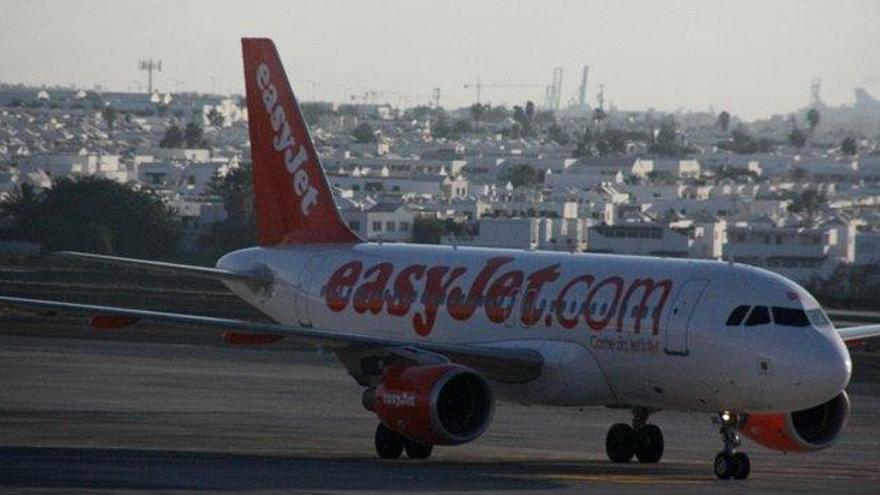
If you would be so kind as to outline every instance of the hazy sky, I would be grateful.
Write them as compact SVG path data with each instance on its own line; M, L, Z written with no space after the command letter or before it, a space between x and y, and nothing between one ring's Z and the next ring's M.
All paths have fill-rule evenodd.
M412 96L411 101L427 101L434 86L442 89L441 105L449 107L471 103L476 95L462 85L480 77L484 83L549 84L554 66L564 67L563 102L575 95L583 63L590 65L590 102L594 102L599 82L605 85L606 100L624 109L725 109L749 118L790 111L808 103L810 79L821 76L823 99L830 104L851 103L853 87L862 86L880 98L880 0L572 1L421 0L395 1L256 1L0 0L0 81L39 84L70 84L135 90L146 85L146 74L137 70L138 59L152 55L165 64L155 83L160 90L243 91L239 38L248 35L274 38L299 97L341 100L346 93L373 91L397 92L387 98L399 103L399 95ZM483 101L506 103L543 99L543 88L484 88Z

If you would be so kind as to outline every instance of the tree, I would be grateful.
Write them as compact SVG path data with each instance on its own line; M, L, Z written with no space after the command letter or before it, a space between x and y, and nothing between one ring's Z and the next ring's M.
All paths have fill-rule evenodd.
M485 116L489 108L488 104L473 103L470 107L470 112L472 120L476 122L481 122Z
M806 115L806 119L808 123L810 130L811 135L819 124L821 119L819 111L815 108L811 108Z
M211 108L207 115L207 118L210 125L214 127L223 127L224 123L225 123L225 119L224 115L215 108Z
M419 244L439 244L442 237L446 232L446 227L444 222L438 219L429 217L420 217L415 218L413 225L413 242Z
M256 232L254 212L254 198L252 178L252 168L249 162L229 171L225 176L215 176L208 187L209 194L219 197L223 203L227 214L226 220L214 224L207 233L203 234L197 241L198 248L205 261L212 261L224 253L239 249L256 244Z
M841 143L841 151L847 155L851 156L855 155L858 151L858 147L856 141L852 136L847 136Z
M593 120L596 126L598 127L601 122L606 119L607 115L607 113L601 108L595 108L593 114Z
M520 125L522 137L528 137L532 135L533 131L533 123L535 115L535 104L531 101L527 101L525 107L517 106L514 107L514 112L513 117L514 121Z
M806 145L807 137L805 133L801 129L794 127L790 132L788 136L788 141L790 145L800 150Z
M450 137L452 133L452 129L450 125L447 113L441 109L438 109L434 114L434 118L431 124L431 133L434 138L444 139Z
M360 144L373 143L377 141L374 129L367 122L363 122L356 127L352 132L352 135L355 140L355 142Z
M112 106L108 106L103 109L101 113L102 117L106 123L109 131L112 133L114 126L115 121L116 121L119 113Z
M486 105L485 118L486 122L501 122L510 117L511 117L511 113L506 107L502 106L493 106Z
M771 152L774 148L774 143L767 138L755 139L749 134L745 127L740 125L731 132L731 140L715 143L719 148L741 154L750 154L760 152Z
M2 203L3 212L13 218L16 233L20 239L41 243L46 250L75 250L94 251L143 258L167 258L175 253L182 235L182 226L174 213L157 195L107 179L91 176L76 178L61 178L39 196L24 201L20 198Z
M677 157L685 154L692 149L678 144L677 133L677 125L673 118L670 117L663 122L654 141L649 147L649 152L662 156L671 157Z
M500 175L499 179L503 182L509 182L515 187L525 187L543 184L543 175L531 166L526 164L517 164L507 169Z
M239 224L253 224L254 218L254 199L252 175L252 167L250 162L246 162L238 167L230 170L223 176L216 175L208 185L207 192L212 195L219 197L224 205L227 215L227 219Z
M561 126L554 122L548 129L548 138L556 143L560 145L566 145L570 140L569 136Z
M418 120L422 121L430 118L433 112L433 110L428 106L424 105L420 105L413 108L407 109L403 114L409 119L414 120Z
M459 135L472 133L473 129L471 124L469 121L461 119L462 120L457 120L453 126L452 133L457 136Z
M184 134L176 124L172 124L166 131L159 143L160 148L183 148L185 141Z
M184 140L187 148L201 148L206 147L202 126L195 122L189 122L184 129Z
M814 189L807 189L792 196L792 200L787 209L792 213L804 213L811 223L816 214L824 208L827 203L827 197L819 191Z
M721 112L718 116L718 124L723 132L727 132L731 119L731 115L726 110Z
M32 184L28 183L24 183L12 190L7 199L0 204L0 218L8 219L17 225L25 225L29 218L33 218L33 213L41 200L40 195Z
M587 126L584 131L578 139L577 146L574 152L574 157L577 158L589 156L592 154L592 148L593 140L592 133Z

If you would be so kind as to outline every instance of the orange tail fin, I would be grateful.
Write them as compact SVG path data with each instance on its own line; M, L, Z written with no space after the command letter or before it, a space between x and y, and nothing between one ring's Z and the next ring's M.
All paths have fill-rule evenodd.
M242 42L253 172L256 217L259 243L264 246L287 244L360 242L359 238L345 223L339 214L329 185L273 42L269 39L243 38Z

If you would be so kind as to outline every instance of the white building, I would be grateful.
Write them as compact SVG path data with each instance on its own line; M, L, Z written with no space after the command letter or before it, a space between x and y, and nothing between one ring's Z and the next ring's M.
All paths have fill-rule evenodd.
M371 241L398 242L408 242L412 240L412 229L415 218L415 212L408 205L401 203L380 202L368 209L350 209L342 211L342 216L352 230L364 239Z

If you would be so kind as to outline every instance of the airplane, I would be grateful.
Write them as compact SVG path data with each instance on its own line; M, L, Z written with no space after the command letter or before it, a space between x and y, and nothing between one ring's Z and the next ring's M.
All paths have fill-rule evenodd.
M263 38L242 38L258 246L229 252L212 268L67 251L61 255L99 263L215 279L275 322L268 323L58 301L0 297L1 304L53 314L68 313L90 316L93 328L122 328L144 320L221 331L226 342L236 345L265 345L285 339L330 350L363 388L362 405L376 414L375 449L380 458L428 459L436 445L461 445L479 438L491 424L496 400L567 407L598 406L628 410L632 419L612 425L606 435L606 454L612 462L658 463L665 451L662 430L648 419L659 411L707 412L718 425L723 447L714 459L714 474L721 479L746 479L751 471L749 457L739 450L742 435L767 448L787 453L816 451L834 444L850 417L850 402L845 390L853 370L847 344L880 335L880 324L836 329L814 297L797 283L769 271L732 262L598 254L365 242L342 220L326 176L273 42Z

